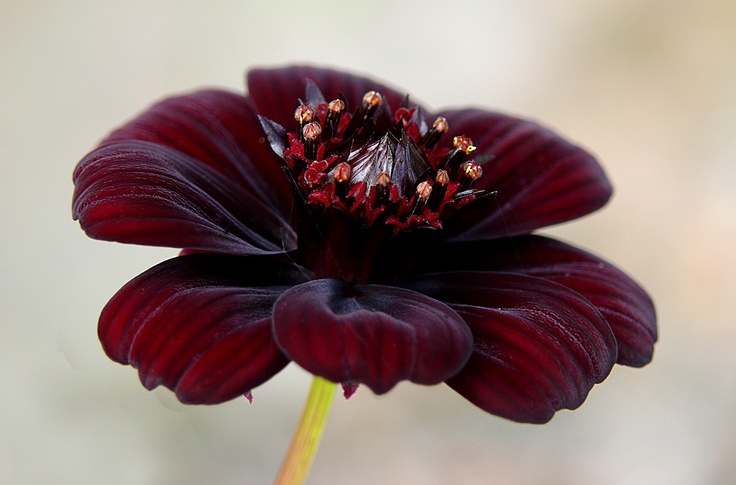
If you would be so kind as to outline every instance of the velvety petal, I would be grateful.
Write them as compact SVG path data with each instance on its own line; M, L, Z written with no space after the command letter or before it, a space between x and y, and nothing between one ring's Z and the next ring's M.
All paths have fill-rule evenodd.
M378 394L385 393L401 380L430 385L439 383L451 377L465 364L471 351L472 341L470 330L458 314L442 303L409 290L379 285L350 285L340 280L322 279L295 286L283 294L276 303L274 313L274 332L277 342L286 355L308 371L335 382L363 383Z
M142 383L150 389L162 384L175 392L181 401L188 403L215 404L242 395L267 380L289 362L273 341L271 315L274 302L289 285L300 280L297 268L280 264L267 258L244 258L225 255L201 254L179 257L166 261L143 273L124 286L110 301L101 314L98 332L104 349L112 360L138 368Z
M234 180L182 153L162 145L146 142L121 142L99 148L83 159L74 172L73 214L90 237L128 243L185 248L242 254L262 254L283 252L296 247L296 237L288 223L268 204Z
M251 100L244 96L220 90L204 90L166 99L154 105L135 119L114 131L103 141L102 145L126 141L146 141L167 146L183 153L194 159L206 164L235 181L257 197L275 207L289 210L292 193L291 187L282 172L282 162L272 151L263 138L261 127L253 108Z
M247 78L248 90L260 115L277 122L288 129L295 125L293 115L300 99L306 101L307 80L311 80L321 91L327 101L334 100L343 94L351 112L361 105L363 95L372 90L377 91L382 95L384 101L394 110L400 106L406 95L381 83L362 77L334 70L304 66L292 66L278 69L256 69L249 71Z
M447 381L450 386L476 405L493 414L521 422L541 423L549 420L558 409L575 408L581 404L594 384L601 381L607 376L615 362L617 353L615 338L600 313L578 294L561 285L537 277L507 273L475 272L427 274L408 283L408 287L445 302L463 317L472 330L474 342L473 354L464 369Z
M579 293L594 305L606 319L616 338L618 345L618 364L640 367L651 361L657 336L656 314L653 302L647 293L627 275L611 264L589 253L556 240L539 236L526 236L490 243L480 242L449 244L442 252L446 255L441 263L444 268L518 272L540 277L557 282Z
M470 137L477 148L474 154L494 157L483 165L483 175L472 187L496 192L483 201L472 204L464 214L457 218L454 230L460 232L457 240L491 239L529 233L538 228L570 220L589 213L603 206L612 194L612 188L601 167L589 153L561 138L551 131L534 123L500 114L474 109L441 112L448 120L451 133Z

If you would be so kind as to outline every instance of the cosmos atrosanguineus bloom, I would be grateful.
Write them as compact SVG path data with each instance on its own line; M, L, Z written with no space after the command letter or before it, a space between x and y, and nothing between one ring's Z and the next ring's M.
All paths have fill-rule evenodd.
M653 302L636 282L608 262L565 243L530 233L539 228L583 216L606 204L612 187L592 155L535 123L480 109L429 111L399 91L362 77L310 66L250 71L247 96L216 90L201 91L166 99L115 131L79 163L74 174L73 214L90 237L120 242L182 248L181 255L157 265L125 285L103 309L98 332L106 353L115 361L136 367L146 388L165 385L184 403L214 404L245 395L293 361L311 373L344 385L348 394L361 383L381 395L403 380L429 385L445 382L475 405L495 415L521 422L546 422L558 409L579 407L594 384L603 381L615 363L638 367L650 362L657 333Z

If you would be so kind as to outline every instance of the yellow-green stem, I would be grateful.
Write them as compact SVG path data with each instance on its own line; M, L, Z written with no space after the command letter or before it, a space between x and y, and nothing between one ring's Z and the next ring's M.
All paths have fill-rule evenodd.
M323 433L324 427L335 393L337 385L322 378L315 376L312 383L305 407L302 414L301 419L293 438L291 445L282 465L281 469L275 481L275 485L300 485L305 482L315 456Z

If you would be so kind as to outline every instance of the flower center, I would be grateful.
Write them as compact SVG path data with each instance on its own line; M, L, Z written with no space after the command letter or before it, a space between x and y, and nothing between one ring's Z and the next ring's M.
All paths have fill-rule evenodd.
M326 102L315 85L307 86L308 102L301 102L295 109L293 130L287 130L271 120L260 118L273 150L286 162L285 172L294 186L296 195L309 210L303 217L313 218L317 230L304 239L319 236L333 259L342 260L357 252L370 266L386 241L420 228L442 229L443 223L461 207L473 201L484 191L472 189L472 184L484 174L481 165L468 156L476 149L469 137L455 136L450 143L439 143L450 127L446 118L438 117L429 127L417 107L411 107L407 97L398 109L392 112L378 92L372 90L363 96L360 106L350 113L345 99L341 98ZM366 280L372 269L355 269L347 279ZM344 247L345 258L336 247L336 236ZM321 262L309 266L332 267L329 263ZM332 275L331 269L320 273ZM300 228L300 239L305 231Z
M368 227L378 224L390 225L395 232L423 227L441 229L443 220L449 218L456 209L474 200L480 191L470 189L473 182L481 177L483 172L480 165L468 157L475 149L470 139L464 136L454 136L451 147L437 147L438 140L450 129L447 120L439 116L429 128L421 118L417 108L403 106L391 113L388 109L381 111L383 99L379 92L371 91L364 95L361 105L351 114L347 112L345 100L338 99L313 106L308 102L298 106L294 112L295 130L288 133L280 154L287 163L290 177L301 195L310 206L330 211L338 210L360 220Z

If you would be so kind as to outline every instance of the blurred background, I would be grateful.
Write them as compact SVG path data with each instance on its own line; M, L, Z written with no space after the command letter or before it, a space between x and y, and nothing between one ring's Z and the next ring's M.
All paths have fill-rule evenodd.
M519 425L483 413L444 385L428 388L404 383L380 398L363 388L350 400L336 399L310 484L728 484L736 482L736 86L736 4L731 0L514 1L464 0L441 2L381 0L352 2L294 0L201 2L164 0L94 1L0 0L0 398L0 484L270 484L288 446L311 380L295 364L255 391L252 406L244 398L214 407L184 407L167 390L145 391L134 370L107 360L96 338L96 319L105 302L129 279L177 251L90 241L70 218L71 174L76 162L109 131L164 96L208 85L242 91L244 71L253 66L309 62L365 73L407 90L431 108L476 105L542 121L597 154L617 192L607 208L588 218L545 230L606 257L633 275L654 295L660 318L660 338L653 363L643 369L615 368L604 384L595 387L580 410L560 412L547 426Z

